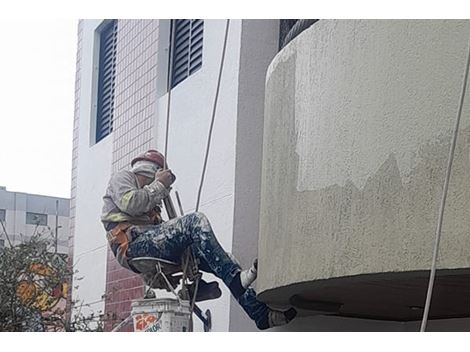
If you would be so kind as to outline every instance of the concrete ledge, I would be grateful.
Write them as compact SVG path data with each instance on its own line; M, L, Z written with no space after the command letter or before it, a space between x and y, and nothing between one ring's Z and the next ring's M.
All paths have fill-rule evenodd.
M414 321L422 318L429 276L429 271L417 271L397 273L383 273L363 275L298 283L265 291L260 294L258 298L273 305L284 306L286 301L299 310L301 316L316 315L328 315L368 319L396 321ZM441 270L437 273L429 319L441 319L470 317L470 268L465 269ZM312 308L306 306L310 302Z

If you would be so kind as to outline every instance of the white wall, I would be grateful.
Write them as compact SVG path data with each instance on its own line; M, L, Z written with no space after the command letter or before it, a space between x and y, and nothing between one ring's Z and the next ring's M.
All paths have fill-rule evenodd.
M241 39L241 48L239 72L238 111L237 115L236 148L235 190L233 239L232 250L244 269L251 266L253 260L258 254L259 210L261 179L262 149L263 133L265 84L266 72L269 64L278 51L279 29L279 20L261 20L243 20ZM256 325L246 314L235 299L231 299L230 331L257 331Z
M72 296L74 300L78 300L84 303L93 303L90 308L83 308L82 313L104 311L104 302L101 298L105 291L106 263L107 243L103 226L100 220L102 201L110 175L112 156L112 133L95 145L89 138L95 134L91 132L93 118L92 114L93 108L93 68L95 47L93 42L95 37L94 32L102 20L88 20L83 22L83 35L82 54L79 129L78 164L74 245L74 269L79 270L72 285L80 287L74 290ZM77 277L84 277L77 281Z
M171 95L171 112L169 129L168 160L169 166L177 177L174 189L179 191L185 213L194 212L203 164L217 81L224 36L225 20L204 20L203 62L202 68L175 87ZM204 185L202 192L200 210L208 216L219 241L226 251L231 251L233 223L236 119L237 115L238 76L240 45L241 20L231 20L224 67L222 78L218 106ZM223 294L219 299L200 304L201 309L210 309L213 315L213 331L228 331L230 293L220 281ZM157 121L155 134L158 148L164 153L167 93L158 99ZM160 59L158 73L166 72L166 62ZM164 40L165 36L161 35L161 50L168 44ZM213 280L213 275L204 274L206 280ZM196 329L202 329L197 324ZM161 29L164 24L162 20Z

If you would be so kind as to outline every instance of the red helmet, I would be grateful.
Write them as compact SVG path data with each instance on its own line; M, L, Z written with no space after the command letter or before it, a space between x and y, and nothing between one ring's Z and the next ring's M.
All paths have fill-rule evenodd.
M153 162L157 164L160 168L164 168L165 159L163 155L159 152L156 150L149 150L144 153L134 158L131 162L131 168L137 161L141 161L144 160Z

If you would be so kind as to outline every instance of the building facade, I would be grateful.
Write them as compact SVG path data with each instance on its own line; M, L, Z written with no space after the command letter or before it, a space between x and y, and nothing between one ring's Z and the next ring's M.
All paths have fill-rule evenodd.
M0 220L6 228L0 227L0 251L8 244L7 235L12 244L15 245L27 240L35 234L44 234L51 243L54 250L57 249L57 253L64 254L68 254L69 226L69 199L17 192L10 192L4 187L0 187Z
M259 275L256 285L260 299L276 307L296 306L300 317L275 331L417 331L422 316L447 153L464 70L470 21L444 20L231 20L218 105L200 210L208 216L221 244L247 268L256 255L259 259ZM153 147L163 152L168 130L168 164L178 178L174 188L180 192L184 213L194 211L210 123L224 37L225 20L83 20L79 22L78 38L71 209L71 249L74 264L83 278L72 297L87 304L89 312L103 312L108 318L105 330L110 330L129 315L131 299L143 297L143 282L139 277L119 267L107 245L100 220L101 202L110 174L128 167L133 156ZM466 101L450 188L430 325L429 330L470 330L468 307L469 230L469 113ZM212 310L214 331L253 331L257 330L222 285L223 295L219 300L202 303L200 308ZM169 126L166 121L169 90L171 95ZM129 323L123 330L132 330Z
M170 20L83 20L79 22L78 39L72 185L71 225L73 236L71 243L74 266L83 278L72 297L88 305L81 312L103 312L107 317L106 330L110 330L129 315L131 301L143 295L143 283L140 277L120 267L107 247L103 226L100 222L102 199L111 173L127 168L135 155L152 148L164 151L168 94L171 88L170 122L168 128L168 164L178 178L174 188L179 192L185 214L194 211L204 158L224 39L226 20L175 20L172 28ZM249 266L257 254L258 217L261 160L265 73L278 48L278 20L232 20L229 27L227 47L207 172L199 209L208 216L222 246L237 257L243 266ZM210 309L213 317L213 331L256 330L221 283L223 294L219 300L200 303L202 310ZM173 68L168 70L170 45L173 53ZM203 329L196 320L196 329ZM128 324L123 331L132 329Z

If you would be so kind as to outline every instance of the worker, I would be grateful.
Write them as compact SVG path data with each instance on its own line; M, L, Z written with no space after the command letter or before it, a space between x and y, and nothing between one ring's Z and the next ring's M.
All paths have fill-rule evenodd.
M297 312L292 308L286 311L274 310L256 299L256 293L250 286L257 277L257 265L256 260L250 269L243 270L233 256L223 250L216 238L207 217L202 212L195 212L163 222L160 213L161 201L169 195L169 188L176 179L170 169L166 169L164 156L156 150L149 150L131 161L131 169L118 172L111 177L104 198L103 212L101 219L106 230L111 249L119 263L126 268L137 272L128 260L138 257L154 257L179 262L184 251L190 246L199 263L199 268L203 271L211 273L221 279L247 314L256 324L258 328L262 330L286 324L296 316ZM202 295L199 300L218 297L222 294L216 282L208 283L201 281L200 288Z

